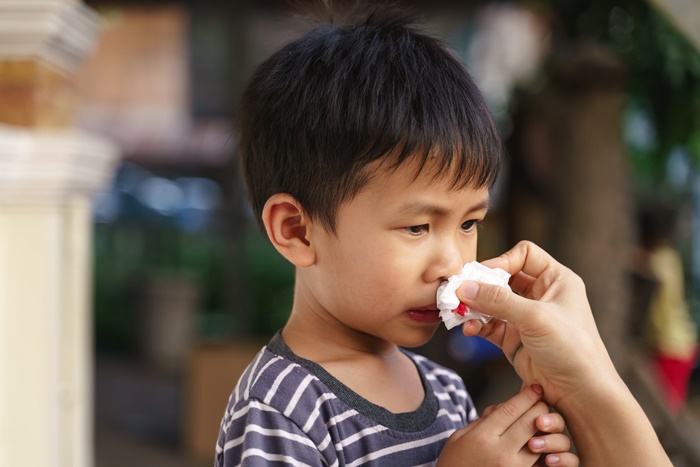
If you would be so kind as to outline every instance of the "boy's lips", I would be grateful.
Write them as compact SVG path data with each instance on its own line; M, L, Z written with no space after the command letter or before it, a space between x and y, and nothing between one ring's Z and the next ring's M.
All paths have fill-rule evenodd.
M426 306L409 309L406 314L412 319L424 323L436 323L441 321L439 314L439 309L437 309L435 305L430 305Z

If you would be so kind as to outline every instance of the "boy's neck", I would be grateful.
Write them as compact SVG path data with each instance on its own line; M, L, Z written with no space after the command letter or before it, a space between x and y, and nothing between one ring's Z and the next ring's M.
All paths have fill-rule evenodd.
M310 315L308 309L302 312L298 309L293 311L286 325L282 331L282 337L287 346L297 355L318 364L340 382L365 399L394 413L412 412L422 404L425 398L424 390L415 365L395 344L348 328L341 323L329 322Z
M293 352L301 357L321 364L369 357L390 358L400 353L397 345L392 343L347 327L342 323L335 321L327 315L320 315L307 304L298 304L295 298L295 305L287 322L282 332L283 339L287 345Z
M290 316L282 332L283 339L287 345L293 352L301 357L320 364L367 358L390 358L402 354L397 345L384 339L354 329L337 319L320 304L306 283L307 279L302 271L297 271L296 278L293 306Z
M335 378L365 399L394 413L410 412L417 409L424 400L425 394L417 369L411 359L393 343L383 339L354 329L337 319L320 305L308 288L304 286L303 274L297 274L293 309L289 319L282 332L282 338L290 349L297 355L320 365Z

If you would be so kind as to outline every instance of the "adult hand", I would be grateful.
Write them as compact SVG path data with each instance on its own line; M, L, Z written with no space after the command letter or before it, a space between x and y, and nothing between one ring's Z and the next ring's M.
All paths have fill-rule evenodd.
M544 389L544 400L562 414L584 465L631 465L649 467L671 466L670 461L645 414L616 371L598 333L581 279L531 242L521 242L502 256L483 262L485 266L502 268L512 275L510 284L515 294L503 288L486 284L464 283L457 294L469 308L507 321L493 320L483 326L477 320L463 324L463 332L467 335L480 335L500 347L526 384L540 384Z
M470 308L497 318L484 325L475 320L463 324L463 333L468 336L477 335L484 337L501 348L525 384L540 384L544 389L546 402L557 409L563 398L574 396L589 387L591 381L617 375L596 327L582 280L570 270L559 263L543 250L531 242L521 242L512 249L499 257L482 262L485 266L504 269L512 275L510 283L513 293L501 287L473 282L465 282L458 291L458 297Z

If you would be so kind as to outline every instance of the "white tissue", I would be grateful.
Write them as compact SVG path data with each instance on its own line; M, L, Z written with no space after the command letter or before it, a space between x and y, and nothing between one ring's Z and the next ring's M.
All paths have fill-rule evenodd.
M462 273L450 277L447 281L443 282L438 289L437 294L437 306L440 311L440 315L448 330L467 321L476 319L486 324L492 317L479 312L473 311L468 308L465 314L461 315L453 311L459 307L461 301L457 298L456 291L464 281L469 280L500 286L511 290L508 284L510 276L505 270L497 268L489 268L475 261L463 265Z

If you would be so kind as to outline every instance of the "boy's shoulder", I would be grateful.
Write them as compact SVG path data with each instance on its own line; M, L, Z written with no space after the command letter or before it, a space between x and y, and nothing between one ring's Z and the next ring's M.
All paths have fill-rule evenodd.
M295 422L313 412L318 404L336 398L333 386L329 387L317 374L324 370L313 368L314 363L305 361L293 353L286 345L278 332L258 353L241 375L229 399L227 413L232 414L236 411L252 405L259 408L265 406L264 410L277 412Z
M443 401L450 400L454 407L458 407L460 411L460 415L470 422L478 418L476 408L466 388L464 381L458 373L419 354L410 351L404 350L407 355L412 358L431 391L437 398Z
M304 381L312 378L309 372L301 366L280 353L277 348L279 335L277 335L259 351L240 377L231 396L233 403L251 399L258 400L269 405L279 405L278 399L289 392L292 388L297 387Z
M375 420L386 422L390 427L395 420L386 420L377 414L372 405L350 390L323 369L320 365L297 356L282 340L279 332L264 346L241 376L232 394L228 405L230 412L236 406L248 405L252 401L256 401L293 419L294 415L316 410L319 403L325 402L324 407L329 404L336 406L334 412L350 409L367 415ZM468 420L476 419L476 411L461 377L454 371L419 354L403 349L404 353L411 358L419 372L426 390L426 401L421 408L426 414L436 411L440 401L448 401Z
M217 443L217 466L238 465L245 456L295 456L299 459L316 460L308 463L316 465L319 458L328 465L332 465L342 458L349 463L361 461L370 465L410 465L434 462L447 438L455 431L476 418L476 412L460 378L456 373L417 354L406 352L415 363L426 390L425 401L413 412L394 414L361 398L314 363L296 356L277 334L256 356L240 378L232 394L223 417ZM375 463L363 461L367 455L378 456Z
M420 372L426 379L430 383L436 382L443 387L455 387L462 390L466 393L464 382L457 372L449 368L437 363L422 355L408 350L403 351L413 360Z
M325 383L330 391L337 389L334 382L329 383L326 373L320 365L297 356L286 345L278 332L266 346L262 348L240 378L234 392L238 399L245 398L255 398L269 404L281 393L289 392L289 388L308 387L313 380ZM417 353L403 349L404 353L411 358L421 375L433 390L440 388L461 392L466 395L466 391L463 380L456 372Z
M320 365L302 358L293 353L277 333L258 353L241 376L231 395L230 406L254 399L277 409L284 409L294 398L296 403L300 402L299 397L303 391L305 399L317 401L321 396L325 399L338 396L347 401L347 389L324 370ZM446 395L458 402L464 403L469 397L462 378L454 371L423 356L411 351L403 350L413 361L421 376L427 391L440 397Z

